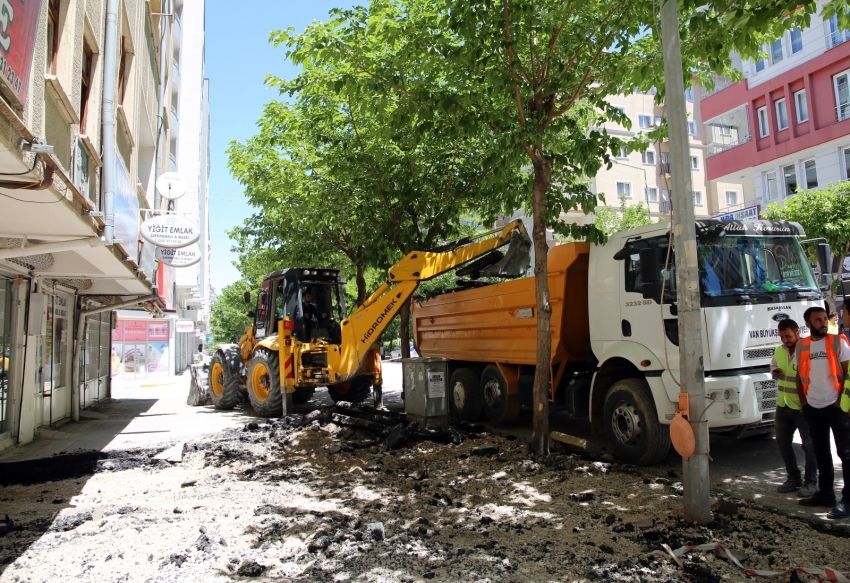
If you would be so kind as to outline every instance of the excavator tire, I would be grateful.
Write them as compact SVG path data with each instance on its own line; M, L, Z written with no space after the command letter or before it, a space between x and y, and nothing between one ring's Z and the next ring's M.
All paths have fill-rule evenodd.
M332 385L327 387L329 395L334 402L345 401L355 403L363 402L372 392L372 377L369 375L361 375L346 383L341 383L338 385Z
M309 386L297 386L295 393L292 394L292 402L295 404L304 404L308 402L314 397L315 387Z
M281 417L283 410L283 397L280 384L280 366L278 356L265 349L257 349L252 357L248 368L247 383L249 400L257 413L265 417Z
M209 380L210 394L214 408L222 410L231 410L244 400L243 382L242 377L238 373L238 368L234 368L229 361L228 355L226 351L219 350L211 359L210 364ZM237 358L241 358L237 352Z

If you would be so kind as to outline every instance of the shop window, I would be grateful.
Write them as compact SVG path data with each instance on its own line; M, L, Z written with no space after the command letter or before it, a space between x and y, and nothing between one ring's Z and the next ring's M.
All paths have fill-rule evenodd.
M11 407L11 372L14 342L12 336L13 290L13 280L0 276L0 436L10 431Z

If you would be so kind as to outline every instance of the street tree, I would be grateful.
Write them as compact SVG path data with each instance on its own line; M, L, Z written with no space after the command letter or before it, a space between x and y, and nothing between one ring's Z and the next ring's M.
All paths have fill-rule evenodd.
M850 253L850 206L847 202L850 198L850 182L836 182L822 189L800 190L793 196L786 199L784 205L777 202L771 203L761 213L764 218L771 220L786 220L800 223L809 238L822 238L826 240L838 261L837 280L843 281L844 261Z
M223 288L211 306L210 319L211 330L214 342L227 344L237 342L251 324L251 320L245 313L252 308L244 303L244 293L252 290L253 285L248 281L241 279Z
M608 235L640 226L648 225L652 223L646 207L643 202L632 205L628 205L624 194L619 197L620 203L619 211L610 206L598 206L595 212L594 222L595 226Z

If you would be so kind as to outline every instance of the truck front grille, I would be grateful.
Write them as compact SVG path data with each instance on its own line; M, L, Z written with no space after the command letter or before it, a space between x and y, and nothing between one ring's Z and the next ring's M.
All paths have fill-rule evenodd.
M767 380L763 381L756 381L754 384L760 412L772 410L776 408L778 392L776 380Z
M328 357L327 352L319 351L313 352L303 352L301 355L301 360L302 366L306 368L311 367L327 367L328 363Z
M756 348L754 349L750 349L744 350L744 360L753 360L767 358L771 358L774 353L774 348Z

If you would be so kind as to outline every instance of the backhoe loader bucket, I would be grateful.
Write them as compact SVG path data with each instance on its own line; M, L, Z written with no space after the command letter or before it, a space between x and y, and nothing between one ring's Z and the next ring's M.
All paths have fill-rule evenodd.
M520 277L525 275L530 266L530 254L531 242L529 238L518 231L511 232L511 238L508 249L504 257L498 262L481 270L481 275L484 276L510 278Z

